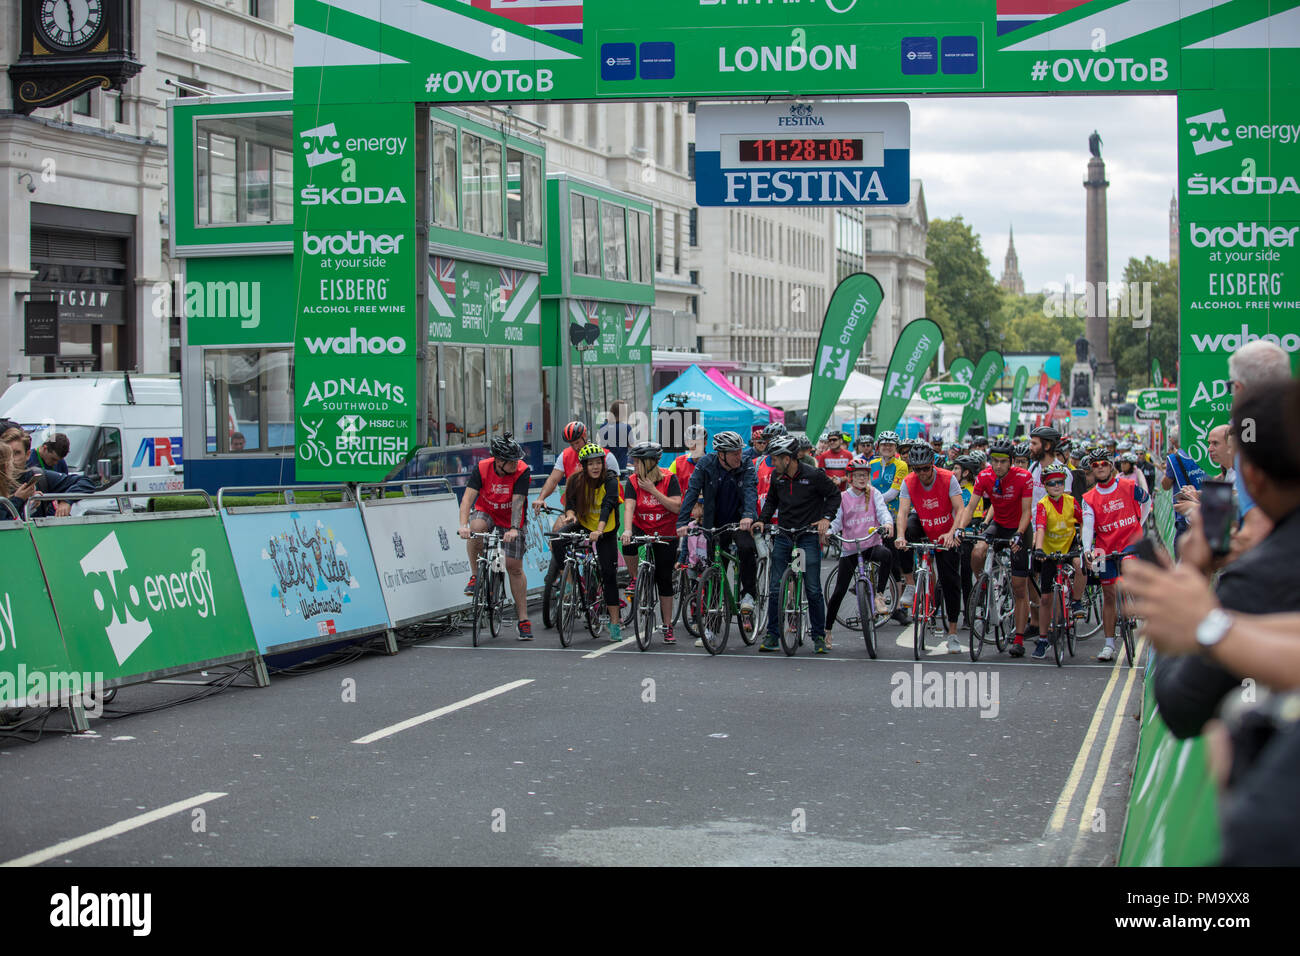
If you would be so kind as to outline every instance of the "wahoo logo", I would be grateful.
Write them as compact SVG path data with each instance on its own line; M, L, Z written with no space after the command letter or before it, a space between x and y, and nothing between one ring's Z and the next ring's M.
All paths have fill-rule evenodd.
M142 599L138 589L131 584L124 595L119 593L117 576L126 571L128 567L115 532L112 532L81 559L80 566L85 576L97 575L93 601L100 611L108 610L111 616L106 632L119 666L151 635L152 627L147 617L139 618L132 613L132 606L137 609L142 608Z
M1220 351L1235 352L1245 345L1262 339L1277 345L1288 352L1300 352L1300 335L1293 333L1279 335L1272 333L1258 334L1251 332L1248 326L1243 324L1239 332L1222 333L1211 335L1192 334L1191 338L1198 352L1216 352Z
M407 343L403 337L395 336L387 338L380 336L366 338L358 335L358 330L354 327L347 336L313 338L308 336L304 340L310 354L330 354L347 355L370 354L401 354L406 351Z
M183 464L182 448L183 442L181 435L171 437L147 437L142 440L133 462L133 467L137 468L146 464L150 467L158 467L165 464L174 466Z
M1200 155L1234 146L1234 141L1229 137L1231 132L1223 109L1218 109L1185 118L1192 141L1195 154Z
M342 159L342 144L338 137L335 124L331 122L299 133L308 166L311 168Z
M847 381L852 357L848 349L838 348L831 346L822 346L819 358L817 376Z

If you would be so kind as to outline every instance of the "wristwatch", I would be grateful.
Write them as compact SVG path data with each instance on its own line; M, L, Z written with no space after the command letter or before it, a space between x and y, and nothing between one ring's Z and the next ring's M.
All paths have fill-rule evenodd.
M1203 652L1208 652L1224 638L1233 624L1233 618L1220 608L1214 608L1206 615L1198 625L1196 631L1196 639Z

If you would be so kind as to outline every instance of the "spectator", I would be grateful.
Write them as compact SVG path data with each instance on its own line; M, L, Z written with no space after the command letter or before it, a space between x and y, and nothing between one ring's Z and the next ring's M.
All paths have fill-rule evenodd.
M1188 528L1188 512L1195 506L1196 496L1205 477L1205 473L1192 457L1180 447L1178 430L1170 430L1170 445L1172 449L1166 459L1164 476L1161 481L1161 487L1165 490L1176 489L1174 494L1176 535L1181 536Z
M6 499L16 513L21 517L27 500L36 492L36 482L34 478L24 483L18 481L21 470L21 459L16 458L9 442L0 441L0 496ZM13 514L0 504L0 521L13 520Z
M27 446L28 438L25 432L18 423L7 419L0 419L0 441L7 444L15 456L22 456L18 459L20 465L27 460L29 450Z
M631 444L631 426L624 421L628 414L628 403L621 399L616 399L609 408L609 418L601 425L598 435L598 442L615 456L620 470L627 466L629 449Z
M1287 380L1291 375L1290 357L1278 344L1262 340L1248 343L1229 356L1228 373L1234 401L1244 388L1266 382ZM1257 508L1240 476L1240 446L1234 460L1235 473L1234 490L1237 496L1240 527L1234 540L1234 550L1243 552L1253 547L1265 538L1271 529L1267 516Z
M236 431L230 435L230 452L241 452L245 450L246 446L246 438L242 432Z
M70 450L70 441L65 433L56 433L36 449L34 449L27 463L29 467L34 467L67 475L68 471L66 460Z
M1269 382L1243 391L1234 402L1233 433L1240 433L1243 422L1251 421L1255 440L1238 442L1241 451L1240 478L1273 526L1268 536L1258 545L1226 565L1216 587L1218 599L1226 610L1257 614L1300 611L1300 588L1295 587L1296 567L1300 566L1300 445L1295 424L1287 421L1290 414L1300 424L1295 406L1300 407L1300 382ZM1238 686L1240 677L1207 659L1191 656L1157 667L1153 679L1156 699L1167 724L1177 737L1191 737L1199 734L1225 695ZM1208 574L1212 568L1212 556L1200 527L1199 514L1192 513L1191 528L1195 533L1184 536L1182 560Z
M1208 455L1211 461L1221 469L1220 480L1232 480L1234 460L1231 450L1230 426L1226 424L1214 427L1207 436Z

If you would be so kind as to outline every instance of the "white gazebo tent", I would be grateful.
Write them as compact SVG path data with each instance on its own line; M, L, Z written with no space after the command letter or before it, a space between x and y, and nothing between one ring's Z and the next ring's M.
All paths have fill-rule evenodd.
M884 387L884 381L852 370L835 408L835 418L841 420L852 419L855 414L874 413L878 410ZM811 374L777 380L776 384L768 388L765 399L767 403L788 410L803 410L808 407L812 378ZM914 397L908 404L904 412L905 416L931 422L937 422L938 407Z

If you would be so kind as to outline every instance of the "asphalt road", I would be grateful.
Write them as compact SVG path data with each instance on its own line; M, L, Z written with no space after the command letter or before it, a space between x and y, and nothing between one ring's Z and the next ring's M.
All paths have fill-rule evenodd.
M476 650L464 630L403 648L395 658L370 653L331 668L273 680L270 688L232 688L202 700L118 719L93 720L91 736L48 734L35 744L0 742L6 813L0 816L0 860L46 865L815 864L1109 864L1118 852L1137 737L1143 671L1094 663L1100 637L1081 643L1078 657L1064 667L986 652L981 663L943 652L915 666L909 628L883 630L881 660L869 660L862 642L838 631L831 655L760 655L733 638L726 654L713 659L681 633L678 647L618 645L582 639L565 651L535 613L536 641L520 644L511 629ZM111 710L137 710L191 694L195 686L161 683L122 689ZM907 701L931 673L942 676L945 695Z

